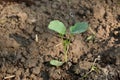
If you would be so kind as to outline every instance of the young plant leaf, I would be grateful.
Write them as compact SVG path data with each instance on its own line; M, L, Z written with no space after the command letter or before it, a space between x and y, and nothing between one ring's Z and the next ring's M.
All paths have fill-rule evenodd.
M51 60L50 63L52 65L58 67L63 65L63 62L56 60Z
M66 28L64 24L58 20L53 20L53 22L52 20L48 26L48 28L59 33L60 34L64 35L66 32Z
M79 22L77 23L73 26L70 27L70 33L73 34L77 34L85 32L88 28L89 27L87 22Z

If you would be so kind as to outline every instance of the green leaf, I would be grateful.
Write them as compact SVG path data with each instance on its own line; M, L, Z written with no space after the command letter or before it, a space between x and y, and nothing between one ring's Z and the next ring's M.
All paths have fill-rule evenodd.
M52 65L58 67L63 65L63 62L56 60L51 60L50 63Z
M64 35L66 32L66 28L64 24L58 20L53 20L53 22L52 20L48 26L48 28L59 33L60 34Z
M75 34L83 33L83 32L87 31L88 27L89 27L87 22L79 22L77 23L73 26L70 27L70 33Z

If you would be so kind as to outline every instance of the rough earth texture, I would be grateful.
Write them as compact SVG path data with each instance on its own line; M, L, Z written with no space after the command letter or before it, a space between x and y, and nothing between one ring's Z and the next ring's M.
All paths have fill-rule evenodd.
M120 80L120 0L70 0L70 3L66 0L18 0L20 1L12 0L0 0L0 80L57 80ZM56 35L59 35L52 31L47 28L50 21L57 19L61 21L65 24L67 28L77 22L87 21L89 24L90 29L84 33L74 36L74 41L70 43L70 47L68 51L68 61L63 66L59 67L50 66L49 61L55 59L62 61L64 60L63 48L61 39ZM94 40L86 41L86 38L92 34L96 34ZM38 37L38 41L36 41L36 36ZM90 70L95 67L92 71Z

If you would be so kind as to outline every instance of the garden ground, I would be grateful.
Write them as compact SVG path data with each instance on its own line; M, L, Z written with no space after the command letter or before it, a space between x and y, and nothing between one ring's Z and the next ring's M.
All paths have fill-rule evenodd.
M3 0L0 5L0 80L57 80L120 80L120 0L71 0L68 3L68 0L30 0L18 0L19 2L5 0L6 2ZM60 67L55 67L50 65L49 62L50 60L55 59L62 61L64 58L62 42L55 32L52 31L47 28L50 21L59 20L64 23L67 27L71 26L76 22L82 22L84 21L89 23L89 30L84 33L75 36L73 40L70 45L68 52L68 60L65 64ZM92 35L93 33L95 36L94 40L86 41L86 38ZM36 40L38 37L38 41Z

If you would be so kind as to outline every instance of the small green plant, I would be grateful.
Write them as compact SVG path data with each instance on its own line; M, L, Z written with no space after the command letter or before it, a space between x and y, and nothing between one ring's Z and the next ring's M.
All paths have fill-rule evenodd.
M52 60L51 59L50 64L55 66L58 67L64 64L65 63L57 60Z
M57 20L53 20L53 22L52 20L48 26L49 29L54 31L58 33L59 33L59 36L60 34L62 41L63 39L64 53L64 62L63 62L56 60L52 60L51 59L50 64L55 66L59 66L63 65L63 63L68 61L67 56L69 48L69 43L70 45L71 38L73 35L82 33L86 31L87 31L88 27L88 23L86 22L79 22L74 24L76 25L74 25L69 28L69 32L67 32L67 30L65 26L61 21Z
M84 78L88 78L87 77L90 73L94 71L97 72L98 72L98 68L96 66L92 65L90 71L85 74L82 78L82 80L84 80Z
M86 77L87 79L87 77L90 73L94 71L98 73L99 71L98 67L95 66L96 61L100 60L100 56L99 56L96 58L95 59L90 69L90 71L85 74L82 78L82 80L84 80Z

